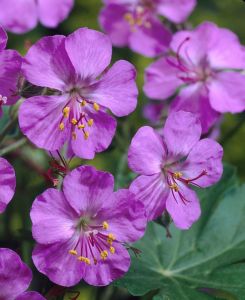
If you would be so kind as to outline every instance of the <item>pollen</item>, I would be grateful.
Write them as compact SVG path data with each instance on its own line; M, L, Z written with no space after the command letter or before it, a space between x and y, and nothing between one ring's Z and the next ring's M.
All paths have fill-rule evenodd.
M106 250L102 250L104 251L101 251L100 255L102 259L102 260L106 260L108 256L108 252Z
M107 242L109 245L113 245L112 244L115 239L115 236L111 233L109 235L108 233Z
M79 128L80 130L85 128L85 125L83 124L79 124L78 126L78 130Z
M74 117L71 121L71 122L73 125L77 125L78 122Z
M183 175L181 172L175 172L173 175L174 178L177 179L181 178Z
M93 106L94 107L95 111L99 111L100 107L97 103L94 103Z
M86 100L82 100L81 105L82 106L84 107L87 103Z
M72 139L74 140L78 139L77 138L76 132L72 132Z
M63 116L67 118L68 118L70 111L70 107L65 107L63 110Z
M109 224L105 221L102 223L103 229L108 230L109 226Z
M94 120L93 119L89 119L87 123L89 124L87 125L91 127L94 123Z
M64 130L65 126L63 122L62 121L59 125L59 128L62 132Z
M115 252L115 248L111 246L110 249L110 251L113 255Z
M168 186L176 192L180 191L179 190L178 185L175 183L172 184Z
M124 15L124 19L131 25L134 25L134 18L132 14L131 13L127 13Z
M77 251L75 250L69 250L69 254L77 256L75 255L77 255Z
M86 141L89 137L89 132L85 131L84 134L84 138Z
M87 264L88 265L90 265L91 264L90 259L82 256L80 256L79 255L78 260Z

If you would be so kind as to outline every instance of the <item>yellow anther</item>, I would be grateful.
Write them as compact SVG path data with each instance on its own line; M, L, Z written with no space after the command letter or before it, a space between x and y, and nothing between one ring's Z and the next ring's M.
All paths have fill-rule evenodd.
M75 125L79 122L74 118L71 120L71 122L74 126Z
M79 124L78 127L78 129L84 129L85 127L85 125L83 124Z
M62 121L59 125L59 128L62 132L64 130L65 126L63 122Z
M78 139L77 138L76 132L72 132L72 139L74 140Z
M63 110L63 116L67 118L69 116L70 108L71 107L65 107Z
M109 224L105 221L102 223L103 229L108 230L109 226Z
M132 14L131 13L127 13L124 15L124 19L131 25L134 25L135 21L134 23L134 18Z
M87 123L89 124L87 125L91 127L94 123L93 119L89 119Z
M110 249L110 251L113 255L115 252L115 248L111 246Z
M77 251L75 250L69 250L69 254L73 255L77 255Z
M82 100L81 105L81 106L85 106L87 104L86 100Z
M99 111L100 107L97 103L94 103L93 106L94 107L95 111Z
M113 241L115 240L115 236L111 233L109 235L108 233L107 242L108 244L112 245Z
M89 137L89 132L85 131L84 134L84 138L86 141Z
M79 255L78 260L87 264L90 265L90 259L82 256L80 256Z
M174 178L177 179L181 178L183 174L180 172L175 172L173 175Z
M106 250L102 250L104 251L101 251L100 255L101 255L102 260L106 260L108 256L108 252Z
M178 185L175 183L172 184L168 186L176 192L180 191L179 190Z

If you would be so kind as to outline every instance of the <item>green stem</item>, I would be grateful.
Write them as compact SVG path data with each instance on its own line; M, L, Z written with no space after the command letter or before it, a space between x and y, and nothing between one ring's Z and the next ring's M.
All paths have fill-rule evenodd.
M6 147L0 150L0 156L6 155L6 154L15 150L19 148L24 145L27 141L26 138L21 138L21 139Z
M15 117L7 123L5 127L3 129L0 134L0 144L4 138L5 138L6 134L14 128L17 122L17 116Z
M237 133L243 125L245 121L245 114L243 114L243 115L237 124L222 138L224 139L221 139L220 143L223 145L227 143L227 141L229 141L236 133L237 135Z

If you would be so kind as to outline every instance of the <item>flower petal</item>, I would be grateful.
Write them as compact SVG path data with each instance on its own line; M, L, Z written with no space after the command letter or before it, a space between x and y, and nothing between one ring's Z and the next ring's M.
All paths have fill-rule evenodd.
M154 220L164 212L167 198L169 193L169 189L166 185L164 180L161 174L154 174L156 175L146 176L142 175L137 178L131 183L130 187L130 191L134 193L137 200L141 201L145 206L145 208L148 220Z
M130 169L139 174L150 175L155 174L161 172L161 165L166 155L166 154L162 138L154 129L148 126L144 126L139 129L133 138L130 145L128 152L128 161Z
M45 298L40 294L36 292L31 291L29 292L25 292L20 295L16 298L14 299L17 300L31 300L29 299L34 300L45 300Z
M193 182L197 184L202 187L207 187L212 185L217 182L221 178L223 170L222 159L223 154L223 150L221 146L215 141L210 139L201 139L195 146L191 151L188 156L181 170L188 179L195 178L201 174L204 170L208 173Z
M32 279L32 273L28 266L22 262L18 254L10 249L4 248L0 248L0 276L1 280L0 299L13 299L27 289Z
M7 35L3 28L2 28L0 24L0 51L4 49L5 49L7 42Z
M210 82L209 86L210 98L210 102L212 107L219 112L224 113L226 112L235 113L241 112L245 110L245 75L235 72L221 72L216 74L214 80Z
M99 20L101 28L108 34L111 40L113 45L117 47L123 47L128 45L128 41L130 33L130 28L129 23L125 20L124 16L128 11L126 7L122 5L113 4L109 4L102 9L99 16Z
M40 20L42 24L48 27L54 28L58 26L58 24L67 18L73 6L74 2L73 0L38 0L38 12Z
M181 229L186 230L184 229L189 229L193 223L197 221L200 216L201 212L200 204L196 195L196 193L189 188L182 184L181 186L180 184L180 191L183 196L186 200L186 202L183 202L176 192L172 191L169 195L166 202L166 208L168 212L171 216L174 222L175 226ZM174 192L175 198L173 195Z
M55 51L61 44L65 38L64 36L55 36L45 37L41 39L30 48L25 57L22 67L24 75L29 82L38 86L47 87L63 91L65 86L64 82L55 71L54 65L51 62L54 58Z
M94 84L89 87L85 90L84 97L92 100L105 107L110 109L112 113L119 117L127 115L134 111L136 107L137 103L138 90L136 84L135 80L136 76L136 71L133 65L128 62L123 60L119 60L105 73L101 79Z
M0 22L3 27L8 31L18 34L22 34L32 29L36 26L38 21L37 10L36 4L34 0L0 0L0 7L2 8L0 11Z
M66 38L65 44L66 50L71 61L75 69L80 76L82 80L89 79L94 79L100 75L106 68L110 64L112 52L112 47L110 39L104 34L97 31L85 28L80 28Z
M195 144L199 141L201 134L201 125L197 117L193 114L188 112L183 111L174 112L170 114L166 121L163 131L164 139L169 152L173 157L184 156L188 154Z
M114 234L118 242L134 242L143 236L145 231L147 218L146 220L144 204L141 202L136 200L135 195L127 189L121 189L114 193L103 202L103 206L96 216L96 219L102 221L107 221L109 225L108 231Z
M156 61L146 68L145 74L145 78L144 91L147 96L153 99L160 99L164 100L173 95L175 92L183 83L178 77L179 70L172 66L169 59L164 57Z
M167 49L170 43L172 36L170 32L159 20L155 18L151 18L149 21L149 28L144 26L138 26L134 28L129 38L129 47L134 51L148 57L154 57L164 53Z
M43 244L47 244L54 243L67 240L72 237L75 231L75 220L80 218L79 217L68 203L65 198L62 192L55 189L47 189L46 191L37 197L33 203L32 208L30 213L33 226L32 227L32 233L35 240L39 243Z
M121 245L117 244L115 247L115 254L109 254L109 256L106 260L97 262L97 265L92 265L86 266L84 277L84 279L88 284L96 286L102 286L109 285L113 281L121 277L128 271L130 264L130 256L127 250Z
M59 125L62 117L62 110L65 105L67 101L66 96L38 96L27 99L23 102L20 108L19 115L19 123L21 130L31 141L33 143L38 147L51 151L54 151L59 149L63 146L69 135L69 127L66 125L63 131L59 129Z
M49 245L44 245L38 244L34 249L32 256L33 261L38 271L44 274L53 282L59 285L67 287L73 286L77 284L82 279L84 272L84 265L78 261L77 257L69 254L69 250L74 248L74 240L70 240L62 243L57 243Z
M89 133L89 137L85 140L83 131L76 128L75 132L76 134L76 140L72 139L71 143L71 147L74 154L85 159L93 159L96 152L101 152L108 148L111 143L113 136L114 138L116 127L116 123L115 119L108 114L102 111L99 111L95 113L88 113L88 118L93 120L94 124L90 127L86 125L85 131Z
M114 180L111 174L106 172L98 171L93 167L89 166L83 166L75 169L66 176L63 183L63 190L66 198L69 204L73 207L76 212L80 214L83 212L91 212L91 214L95 213L103 206L103 202L107 200L113 192L114 184Z
M0 158L0 207L0 213L2 213L5 209L8 203L10 202L14 195L16 185L15 172L13 168L4 158Z

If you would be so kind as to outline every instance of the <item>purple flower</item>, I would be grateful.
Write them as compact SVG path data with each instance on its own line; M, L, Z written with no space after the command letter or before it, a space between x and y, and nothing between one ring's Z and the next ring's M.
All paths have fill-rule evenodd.
M2 105L11 105L15 103L20 98L17 95L17 86L20 72L21 64L22 60L20 56L16 51L12 50L5 50L6 45L7 41L7 35L0 25L0 117L2 114Z
M14 195L16 185L15 172L12 166L5 159L0 157L0 213L4 212L8 203L10 202Z
M0 23L6 30L17 34L21 34L29 31L36 27L39 20L44 26L52 28L57 27L59 23L66 19L71 10L73 6L74 0L0 0Z
M28 266L24 264L18 254L11 250L6 248L0 248L0 300L42 300L46 299L39 294L40 293L34 292L25 292L29 286L32 279L32 273Z
M148 221L154 219L161 215L165 210L170 214L176 226L182 229L187 229L200 217L200 205L196 193L189 187L195 186L204 188L214 184L219 180L222 174L222 159L223 151L221 146L213 140L209 139L204 139L200 140L201 132L201 127L200 123L194 114L188 112L180 111L171 114L166 121L162 136L151 128L147 126L140 128L132 140L129 150L128 157L129 166L132 170L141 175L131 183L130 189L136 196L136 198L144 203L148 217Z
M210 127L214 125L220 114L226 112L237 113L245 110L245 76L238 71L245 68L245 49L240 43L236 35L229 30L217 27L214 23L205 22L192 31L181 31L175 34L170 46L174 55L161 58L149 66L146 72L144 91L151 99L166 99L174 94L178 88L182 88L172 104L172 111L184 110L196 113L200 118L203 132L207 132Z
M144 233L146 222L145 211L142 203L135 200L134 195L128 190L120 190L113 193L114 180L111 174L99 171L89 166L84 166L74 170L65 177L62 192L55 189L48 189L34 201L31 212L33 226L32 230L34 239L39 243L33 251L33 261L38 270L48 276L51 281L62 286L73 286L83 279L89 284L99 286L107 285L117 278L122 276L128 269L130 265L130 257L125 247L125 243L137 241Z
M108 70L108 66L111 60L112 48L109 38L102 33L82 27L67 37L62 36L44 37L29 49L23 64L23 72L28 81L36 85L50 88L53 92L53 96L37 96L26 100L20 108L19 121L22 132L38 147L51 151L59 150L68 141L69 153L88 159L92 159L96 152L101 152L109 146L114 135L116 127L116 120L106 112L108 108L117 116L124 116L132 112L136 108L138 91L135 81L136 73L135 68L129 62L122 60L118 61Z
M164 104L161 102L153 103L153 100L152 102L145 105L143 110L143 114L145 118L149 120L152 124L157 124L160 122L163 112L164 108Z
M101 11L99 18L100 24L103 29L111 38L113 45L120 47L128 46L134 51L146 56L153 57L162 53L166 50L169 45L171 38L171 33L162 23L159 16L165 17L176 24L184 21L195 7L196 0L113 0L104 0L105 6Z

